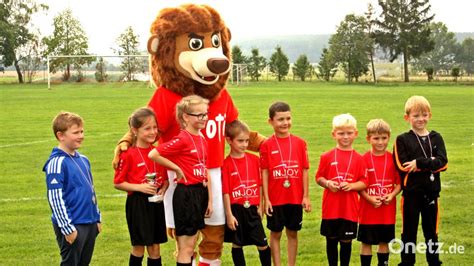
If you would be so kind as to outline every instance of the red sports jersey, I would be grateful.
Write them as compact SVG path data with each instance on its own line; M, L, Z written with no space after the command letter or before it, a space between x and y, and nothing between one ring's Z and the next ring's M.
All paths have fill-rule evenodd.
M232 158L229 154L224 161L222 168L222 194L229 194L231 204L238 204L243 205L246 200L249 200L250 204L257 206L260 204L260 189L261 183L259 158L255 155L246 152L244 158Z
M336 148L321 155L320 162L316 175L316 180L323 177L331 181L340 182L345 181L351 183L359 181L366 183L366 168L364 160L362 156L354 150L347 151ZM344 191L332 192L326 188L324 190L322 204L322 219L338 219L340 218L355 222L358 222L359 201L359 196L357 191Z
M302 175L304 169L309 169L309 163L307 151L307 146L305 141L297 136L291 135L285 138L279 138L274 135L265 141L260 148L260 155L261 169L268 169L268 188L269 198L273 206L288 204L301 204L303 197L303 184ZM285 189L284 184L288 180L291 186Z
M168 142L161 144L156 148L160 155L168 159L181 168L188 182L185 182L184 178L178 180L178 183L188 185L192 185L202 183L203 181L207 181L207 169L206 165L208 156L207 143L204 137L194 135L183 129L178 135Z
M367 152L363 157L367 166L367 187L364 191L371 196L381 196L392 193L395 184L400 184L398 172L396 170L391 153L387 151L383 156L379 156L371 155L371 152ZM396 199L393 199L389 205L382 204L379 208L374 208L368 201L361 197L359 224L395 224L396 208Z
M223 89L215 100L211 101L209 105L208 116L208 120L205 128L201 132L205 137L207 141L209 149L213 152L209 154L208 168L214 168L221 167L224 159L225 138L224 134L225 124L236 120L238 116L238 112L227 90ZM156 90L148 105L152 109L154 110L157 117L158 124L161 135L159 143L163 143L169 141L180 132L180 127L176 120L175 109L176 111L176 105L183 97L162 86Z
M156 177L155 182L159 188L162 184L164 180L162 173L164 169L158 163L154 163L151 159L148 158L148 153L155 147L151 146L148 148L139 148L134 146L129 148L128 150L120 154L120 160L118 168L115 170L114 183L119 184L125 182L132 184L139 184L147 182L145 175L148 173L156 172ZM129 196L134 192L128 192Z

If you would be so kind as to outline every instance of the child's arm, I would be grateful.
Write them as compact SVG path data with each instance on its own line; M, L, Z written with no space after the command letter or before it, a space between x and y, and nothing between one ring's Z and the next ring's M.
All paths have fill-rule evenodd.
M396 184L392 192L387 195L386 194L383 198L383 202L388 205L399 193L401 190L401 186L400 184Z
M113 184L116 189L128 192L140 192L146 194L154 195L156 192L157 187L153 185L148 183L136 184L134 184L126 182L124 182L117 184Z
M369 202L374 208L376 208L380 207L382 203L382 199L378 196L370 196L365 190L361 190L359 194L360 194L362 198Z
M273 210L272 205L269 199L268 190L268 180L269 176L268 169L262 169L262 185L263 189L264 199L265 204L264 209L267 216L272 216L272 214Z
M237 226L238 226L238 222L236 218L233 215L231 209L230 198L229 194L224 194L224 202L226 217L226 221L227 225L231 230L235 231Z
M261 219L263 219L264 211L264 203L263 192L263 188L261 188L260 191L260 202L257 210L259 215Z
M366 188L366 184L362 181L358 181L353 183L345 182L341 182L340 187L341 190L344 191L360 191Z
M319 177L317 180L317 182L321 187L329 189L332 192L336 192L338 191L340 187L337 184L337 183L323 177Z
M309 196L309 188L308 173L308 169L303 169L303 177L302 175L303 181L303 196L302 205L305 211L307 212L311 212L311 202Z
M187 182L187 180L181 168L168 159L160 155L156 149L152 149L148 155L148 157L152 160L165 167L175 172L176 174L176 179L178 180L182 178L184 178L185 182Z
M208 183L207 181L208 197L208 206L206 210L205 217L207 218L211 217L213 211L212 200L212 185L211 178L209 174L209 171L207 171L207 175Z
M442 137L438 134L433 137L432 142L432 146L437 148L433 148L433 157L427 158L417 158L416 161L418 168L422 169L426 169L430 171L435 172L445 171L447 168L448 160L445 145Z

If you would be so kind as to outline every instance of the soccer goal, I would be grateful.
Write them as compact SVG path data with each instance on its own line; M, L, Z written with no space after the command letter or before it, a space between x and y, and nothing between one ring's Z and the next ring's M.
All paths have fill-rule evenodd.
M47 73L48 89L52 88L50 83L66 81L87 82L117 82L138 81L149 82L150 80L148 55L60 55L56 56L47 56Z
M248 83L248 65L246 64L233 64L232 66L232 70L230 74L230 80L232 84L236 84L238 86L245 83Z

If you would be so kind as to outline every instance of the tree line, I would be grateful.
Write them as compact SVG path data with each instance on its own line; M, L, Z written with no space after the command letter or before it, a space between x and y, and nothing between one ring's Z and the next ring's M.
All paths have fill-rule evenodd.
M315 66L311 65L306 54L301 54L293 64L292 69L294 76L303 81L314 75L323 80L330 81L339 70L343 72L347 82L358 81L360 77L370 72L374 82L377 82L374 60L381 59L378 51L382 51L390 62L399 59L403 62L404 81L409 82L409 65L415 70L426 72L429 81L438 73L450 74L456 77L462 74L472 75L474 71L474 39L466 37L461 44L457 42L454 33L448 31L446 25L441 22L433 22L434 16L430 10L429 0L379 0L380 14L375 14L373 7L369 3L368 10L362 15L348 14L338 26L336 32L330 37L327 48L323 48L319 63ZM88 55L88 39L78 19L74 17L70 8L60 12L53 20L54 31L52 35L41 39L38 30L32 25L31 18L33 14L48 11L48 6L30 1L5 0L0 3L0 61L5 67L14 66L17 73L19 82L23 84L25 77L30 83L35 72L48 56L69 55ZM250 56L245 56L237 45L232 48L233 64L246 64L251 79L258 81L267 66L280 82L288 75L290 68L288 57L280 46L276 46L274 53L267 59L259 54L258 48L252 48ZM52 58L50 65L50 72L62 71L63 81L72 79L71 68L76 71L75 80L80 81L84 79L83 68L97 59L92 57L70 58ZM116 40L116 45L113 49L115 54L122 56L139 54L138 36L130 26ZM144 72L146 64L143 59L132 57L125 57L121 64L123 79L134 80L134 73ZM95 66L95 77L98 82L108 80L107 63L103 58L99 58Z

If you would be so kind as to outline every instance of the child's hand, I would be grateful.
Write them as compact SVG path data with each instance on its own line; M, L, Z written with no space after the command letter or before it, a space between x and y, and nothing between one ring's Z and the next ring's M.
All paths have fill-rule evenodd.
M391 203L391 202L394 198L394 194L393 196L390 192L390 194L386 195L382 198L383 203L387 205Z
M369 201L374 208L377 208L381 206L382 202L382 198L379 196L368 196L369 200Z
M237 228L236 227L238 226L238 222L236 218L231 214L232 215L228 216L226 220L227 220L227 225L232 231L236 231Z
M273 210L272 205L270 201L265 201L265 213L266 215L271 217L273 212Z
M181 168L179 168L175 170L176 176L176 178L174 179L179 180L182 178L184 179L185 183L187 183L187 180L184 174L184 173Z
M327 187L330 191L334 192L338 192L339 190L339 185L331 180L328 180L327 183Z
M70 234L69 235L65 235L65 238L66 242L70 244L71 246L74 243L77 237L77 230L74 231Z
M212 214L213 210L212 205L212 201L209 201L208 204L205 214L205 218L210 218Z
M351 183L344 181L340 183L339 188L340 189L347 192L348 191L352 190L352 183Z
M310 197L304 197L302 202L302 206L306 213L307 212L311 212L311 202L309 198Z
M413 172L417 169L416 160L416 159L409 162L405 162L403 165L404 169L405 170L409 172Z
M99 223L97 223L98 233L101 233L102 229L102 225L99 221Z
M156 191L157 189L155 185L147 183L141 183L143 184L139 184L139 186L138 191L144 193L144 194L148 194L152 195L156 194Z

